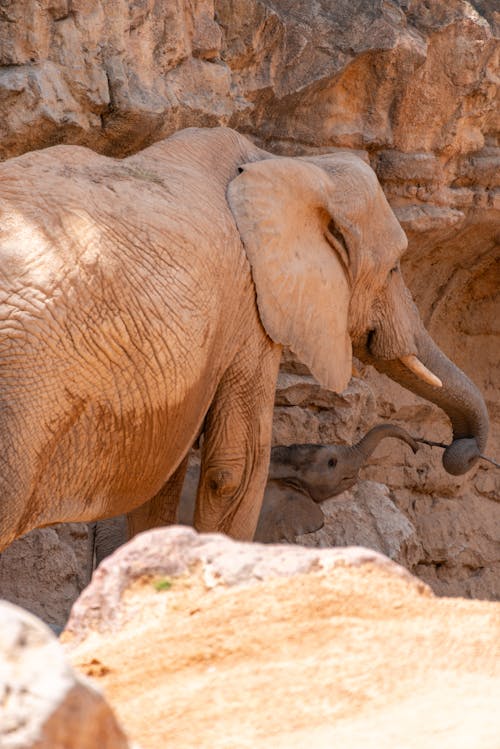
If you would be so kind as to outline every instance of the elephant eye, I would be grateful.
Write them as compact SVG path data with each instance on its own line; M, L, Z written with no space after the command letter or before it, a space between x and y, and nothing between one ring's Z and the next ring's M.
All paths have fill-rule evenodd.
M390 275L394 274L394 273L399 271L399 264L398 262L390 271Z
M350 260L348 248L342 232L337 227L332 219L331 219L328 224L325 234L326 239L335 250L339 259L343 266L347 276L352 281L352 272L350 266Z
M332 468L336 466L337 462L337 460L333 458L330 458L328 461L328 466Z
M328 226L328 231L339 243L348 257L349 254L345 239L342 233L336 225L333 219L329 221Z

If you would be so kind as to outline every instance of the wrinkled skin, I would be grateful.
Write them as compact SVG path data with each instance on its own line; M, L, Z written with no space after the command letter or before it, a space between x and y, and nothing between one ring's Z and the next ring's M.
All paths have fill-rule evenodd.
M125 515L121 515L115 517L109 518L99 521L89 523L89 542L90 548L88 577L90 577L94 568L98 566L101 561L112 553L121 545L127 541L128 535L127 519Z
M30 529L60 521L87 521L127 513L131 533L174 521L188 452L203 428L202 464L194 520L199 531L222 531L241 539L251 539L255 532L267 475L275 384L282 345L289 345L323 385L341 392L350 378L352 349L406 386L439 404L451 418L454 441L444 460L446 469L459 474L473 466L486 441L488 421L483 400L474 386L430 341L402 279L398 262L407 242L370 167L350 152L294 159L273 157L230 129L191 129L182 131L125 160L109 159L77 146L56 146L0 164L0 549ZM443 387L424 383L400 363L414 354L443 381Z
M254 538L256 542L266 543L295 542L297 536L314 532L322 528L324 524L324 518L322 510L311 498L305 489L270 479L267 485L256 531Z

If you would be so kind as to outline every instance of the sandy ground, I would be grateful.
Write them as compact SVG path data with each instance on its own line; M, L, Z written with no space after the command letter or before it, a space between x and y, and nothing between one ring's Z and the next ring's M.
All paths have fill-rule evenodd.
M119 632L105 636L93 633L76 648L67 643L74 666L98 682L128 733L144 749L197 749L282 748L415 749L500 749L500 604L452 599L438 599L405 580L375 566L367 565L360 568L338 567L333 571L269 580L257 585L207 590L197 575L174 579L170 588L158 591L154 580L139 580L125 594L129 622Z

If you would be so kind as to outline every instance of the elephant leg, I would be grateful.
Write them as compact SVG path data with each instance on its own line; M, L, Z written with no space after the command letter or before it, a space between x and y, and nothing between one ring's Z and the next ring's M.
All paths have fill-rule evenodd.
M90 582L95 566L95 550L96 528L98 520L87 524L88 533L87 540L87 549L85 586Z
M252 541L257 524L268 473L275 388L279 366L281 347L271 342L259 327L252 345L248 343L245 348L236 358L221 380L205 421L201 463L201 472L195 511L195 528L201 532L223 532L236 539Z
M314 532L322 528L324 524L324 517L321 508L305 493L287 486L281 486L278 482L270 480L267 485L263 505L254 539L263 543L277 543L285 541L289 543L295 543L298 535Z
M120 515L113 517L100 520L95 523L94 536L95 566L97 567L103 559L110 555L128 540L127 523L126 516Z
M156 495L139 507L127 513L128 533L129 540L138 533L157 527L174 524L177 522L177 511L179 500L183 485L189 458L189 452L176 470Z
M94 521L88 524L88 547L87 570L87 580L91 579L94 569L98 567L102 560L111 554L128 540L128 534L127 519L125 515L121 515Z

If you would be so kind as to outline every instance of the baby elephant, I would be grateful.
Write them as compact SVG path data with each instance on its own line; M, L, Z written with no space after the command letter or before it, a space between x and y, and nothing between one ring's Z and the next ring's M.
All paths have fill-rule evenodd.
M319 503L353 486L357 481L360 470L381 440L390 437L399 439L407 443L415 453L420 445L403 429L392 424L383 424L373 428L354 446L305 444L273 447L272 452L269 476L259 521L254 540L264 542L294 541L296 536L320 529L325 522Z

